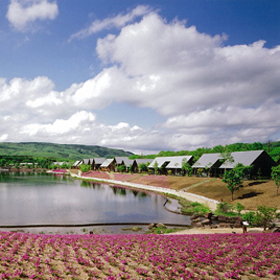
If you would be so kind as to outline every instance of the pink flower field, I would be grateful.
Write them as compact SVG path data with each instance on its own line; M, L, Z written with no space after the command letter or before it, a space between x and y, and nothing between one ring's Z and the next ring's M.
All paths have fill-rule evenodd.
M139 174L135 174L119 173L114 173L114 180L125 182L126 181L130 181L134 180L134 179L139 177Z
M280 279L280 234L275 233L225 234L199 235L47 235L7 232L0 232L0 244L1 248L0 255L0 279L132 279L242 279Z
M170 188L170 184L168 178L168 176L162 175L144 175L140 174L120 173L116 173L112 172L110 173L99 171L90 171L82 173L82 176L86 177L90 177L94 178L120 181L123 182L129 182L147 185L157 186L165 188Z
M133 180L130 182L137 183L148 185L156 186L164 188L170 188L170 184L168 178L168 176L162 175L144 175L140 176L139 178L139 176Z
M110 174L105 173L107 172L91 171L86 172L82 173L82 176L87 177L91 177L100 179L104 179L108 180L111 179L109 175Z

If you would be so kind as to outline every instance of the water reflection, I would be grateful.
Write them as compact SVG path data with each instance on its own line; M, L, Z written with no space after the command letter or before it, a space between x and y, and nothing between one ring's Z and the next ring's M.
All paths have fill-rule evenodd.
M189 222L189 217L177 215L164 210L162 206L165 201L164 197L158 194L139 191L117 186L112 186L84 181L74 180L70 177L66 176L54 176L45 174L23 173L17 172L13 174L7 173L0 173L0 224L58 224L97 223L134 222L159 222L185 224Z
M132 194L133 193L135 197L137 196L139 192L135 190L132 190Z
M112 192L116 195L119 195L126 196L126 189L114 186L110 186L110 188L114 191Z
M91 187L91 184L87 181L81 181L81 185L79 186L84 187Z

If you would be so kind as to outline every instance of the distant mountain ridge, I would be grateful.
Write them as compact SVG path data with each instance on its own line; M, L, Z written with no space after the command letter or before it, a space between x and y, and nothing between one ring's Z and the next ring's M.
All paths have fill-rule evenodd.
M93 145L66 144L47 143L41 142L21 142L17 143L7 142L2 142L0 145L0 156L4 155L7 156L30 156L34 157L55 158L58 160L75 160L89 158L99 157L112 158L118 156L129 156L133 155L133 153L119 149L114 149Z

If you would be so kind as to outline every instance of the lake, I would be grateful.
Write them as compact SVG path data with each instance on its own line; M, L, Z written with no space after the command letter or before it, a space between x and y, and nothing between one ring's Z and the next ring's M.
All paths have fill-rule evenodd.
M143 223L160 222L174 224L190 224L190 220L188 216L178 215L165 210L163 205L166 199L159 194L151 193L119 187L104 184L92 183L73 179L67 176L62 176L31 173L10 173L4 172L0 174L0 225L56 224L75 224L118 223ZM171 208L177 207L176 201L173 201Z

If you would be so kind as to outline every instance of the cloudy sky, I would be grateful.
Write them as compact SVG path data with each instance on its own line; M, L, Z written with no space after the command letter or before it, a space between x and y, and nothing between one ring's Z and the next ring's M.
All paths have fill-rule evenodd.
M280 0L168 0L164 1L96 0L0 0L0 142L46 142L97 145L123 149L138 153L153 153L162 150L191 150L201 147L209 147L239 142L274 141L280 139Z

